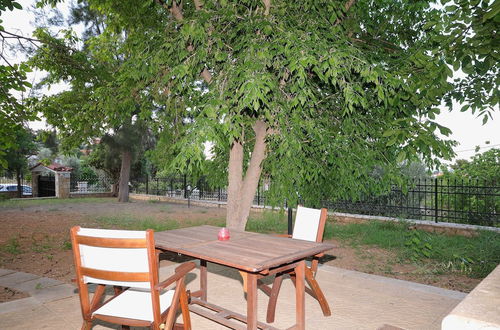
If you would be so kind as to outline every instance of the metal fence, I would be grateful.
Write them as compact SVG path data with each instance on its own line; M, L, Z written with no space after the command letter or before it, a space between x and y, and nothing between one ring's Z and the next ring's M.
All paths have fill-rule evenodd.
M76 194L88 194L105 192L109 192L112 190L113 180L106 175L102 173L88 173L76 174L72 173L70 179L70 192Z
M330 207L340 212L397 217L409 219L431 220L437 222L451 222L492 226L500 226L500 188L497 184L470 180L424 179L408 181L407 191L393 184L390 192L384 195L375 197L367 196L357 201L340 201L325 203Z
M404 219L431 220L437 222L450 222L492 226L500 226L500 187L495 183L489 183L474 181L438 179L423 179L409 181L405 189L396 185L392 186L390 192L379 196L365 196L356 201L322 201L322 205L332 211L355 214L373 215L395 217ZM227 202L226 188L215 188L208 185L204 178L194 181L187 176L173 176L171 177L143 178L132 183L132 192L188 199ZM255 205L266 205L265 188L260 184L254 200Z
M179 175L181 176L157 177L153 178L149 177L137 179L131 182L131 192L144 194L166 196L174 198L227 202L227 192L225 188L219 187L211 187L203 177L195 181L187 175ZM254 205L266 205L266 200L264 196L264 187L259 185L254 201Z

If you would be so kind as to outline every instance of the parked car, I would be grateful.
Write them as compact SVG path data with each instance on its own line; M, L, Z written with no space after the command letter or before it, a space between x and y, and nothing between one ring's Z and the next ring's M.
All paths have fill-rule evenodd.
M18 184L0 184L0 192L13 191L17 191L18 186L16 185ZM23 195L26 196L31 196L32 194L32 189L31 187L26 185L22 185Z

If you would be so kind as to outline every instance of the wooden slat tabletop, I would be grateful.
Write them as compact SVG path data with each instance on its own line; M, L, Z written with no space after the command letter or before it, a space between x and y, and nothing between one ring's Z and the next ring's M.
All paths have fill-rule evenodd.
M155 240L157 249L172 251L196 258L251 272L258 272L298 260L332 249L333 245L325 243L319 243L248 232L230 230L230 241L217 241L218 227L205 225L203 226L185 228L155 233Z

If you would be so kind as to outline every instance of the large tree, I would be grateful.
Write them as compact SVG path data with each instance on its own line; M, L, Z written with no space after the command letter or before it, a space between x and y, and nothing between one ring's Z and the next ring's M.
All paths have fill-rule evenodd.
M119 180L118 201L127 203L129 196L128 186L134 152L141 147L142 137L147 136L147 128L142 122L149 117L143 114L153 107L152 103L139 105L134 96L134 80L126 77L127 72L123 65L128 56L127 51L123 46L127 31L123 29L117 33L107 32L103 15L91 9L86 1L80 1L71 11L70 24L84 23L86 27L82 36L78 37L71 29L58 30L56 34L52 33L50 27L41 27L34 33L42 42L30 60L31 64L48 72L47 76L42 80L41 85L49 85L66 81L68 89L55 95L42 97L34 102L34 108L43 113L49 124L58 128L63 147L72 148L97 137L103 136L103 140L110 142L114 150L118 150L121 166Z
M217 162L226 162L228 191L227 226L244 230L258 182L263 170L271 183L271 194L293 203L300 197L313 204L325 196L340 197L354 196L366 189L381 190L401 161L421 158L432 166L432 156L447 157L451 155L450 143L440 140L436 133L449 134L449 130L433 121L443 98L468 101L473 89L456 88L449 79L453 73L448 64L457 62L468 68L469 64L455 47L466 48L468 56L476 54L473 47L457 42L456 35L459 31L467 40L470 22L462 13L467 10L477 16L474 22L496 20L496 6L487 1L460 2L461 8L433 6L427 1L307 0L297 2L281 0L250 0L228 1L176 0L137 1L89 0L90 5L107 19L104 34L109 39L122 38L117 54L126 49L118 80L133 82L132 94L136 102L149 102L153 98L156 105L166 105L166 129L171 128L172 113L180 111L183 124L182 136L176 138L178 152L170 167L183 170L196 163L204 164L203 144L207 141L213 143ZM488 66L476 72L480 77L498 73L498 64L485 59ZM468 82L485 88L499 86L496 79L476 80ZM382 179L373 175L375 166L384 168ZM451 12L456 11L464 21L457 25ZM494 105L498 97L485 100ZM459 87L469 83L465 80L457 83ZM497 46L483 43L488 50ZM496 27L488 24L490 34ZM154 118L164 118L153 111Z

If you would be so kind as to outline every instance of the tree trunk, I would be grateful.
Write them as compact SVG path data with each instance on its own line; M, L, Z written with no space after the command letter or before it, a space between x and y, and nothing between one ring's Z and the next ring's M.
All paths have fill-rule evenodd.
M228 188L227 205L226 224L228 228L242 230L246 227L241 228L239 221L239 207L241 204L241 190L243 166L243 146L241 141L234 141L230 150L228 172Z
M267 132L267 126L263 121L259 120L253 126L255 134L255 142L249 166L243 179L243 144L239 141L233 142L230 152L229 162L228 185L228 199L227 208L226 225L230 228L238 230L245 230L251 206L257 189L262 167L262 162L265 158L266 144L265 140Z
M16 173L17 191L17 196L18 198L22 198L23 191L21 183L21 173L20 169L16 169Z
M122 152L122 158L120 176L119 186L118 199L119 202L129 202L129 185L131 166L131 160L132 156L130 151L128 150Z
M119 187L119 183L116 182L112 184L112 189L111 193L112 197L117 197L118 195Z

